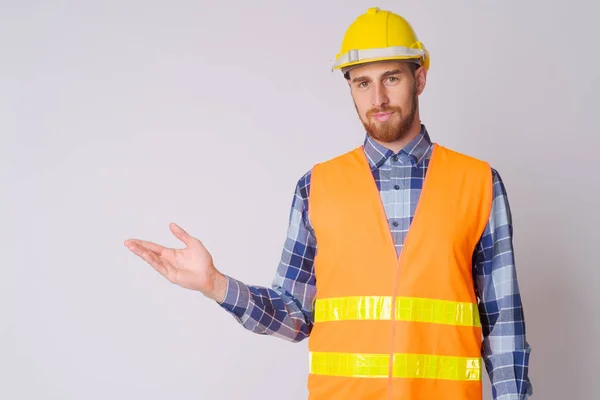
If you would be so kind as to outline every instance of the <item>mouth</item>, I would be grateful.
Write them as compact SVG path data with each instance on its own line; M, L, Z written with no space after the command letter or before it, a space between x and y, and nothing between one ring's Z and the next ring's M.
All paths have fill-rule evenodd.
M380 122L384 122L390 119L394 112L393 111L391 112L382 112L374 114L373 113L373 117L376 121Z

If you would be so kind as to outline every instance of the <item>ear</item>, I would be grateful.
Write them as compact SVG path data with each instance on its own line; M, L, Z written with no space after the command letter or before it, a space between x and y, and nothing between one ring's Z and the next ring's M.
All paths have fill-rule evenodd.
M417 95L420 95L424 90L426 85L427 75L427 70L424 66L420 66L415 72L414 77L415 75L415 80L417 92Z

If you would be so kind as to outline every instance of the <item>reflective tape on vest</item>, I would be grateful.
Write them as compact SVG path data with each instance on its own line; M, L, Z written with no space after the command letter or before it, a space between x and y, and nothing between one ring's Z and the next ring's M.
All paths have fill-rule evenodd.
M462 326L481 326L478 308L476 304L435 299L404 297L396 297L395 320L443 324ZM316 322L325 322L351 320L390 320L392 311L392 296L355 296L348 297L317 299L315 304L314 317Z
M461 381L477 381L481 379L481 358L473 358L419 354L394 354L393 365L393 378L412 378L437 379ZM310 374L346 377L371 378L388 378L390 356L386 354L358 354L310 352Z

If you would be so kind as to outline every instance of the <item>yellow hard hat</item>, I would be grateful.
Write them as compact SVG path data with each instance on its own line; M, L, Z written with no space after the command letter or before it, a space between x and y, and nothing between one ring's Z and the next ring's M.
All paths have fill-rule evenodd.
M359 16L349 27L344 35L340 52L336 56L332 64L332 70L342 69L344 71L350 67L369 62L388 60L412 60L429 69L430 59L428 51L418 39L412 27L403 17L389 11L381 10L377 7L367 9L366 13Z

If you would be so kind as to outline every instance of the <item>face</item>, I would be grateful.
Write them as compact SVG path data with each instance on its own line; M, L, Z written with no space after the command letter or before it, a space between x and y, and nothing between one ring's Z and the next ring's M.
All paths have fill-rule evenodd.
M401 140L407 136L413 127L420 128L420 121L414 117L418 114L418 97L423 91L425 84L426 72L425 68L418 68L413 75L410 64L402 61L383 61L363 65L350 71L348 81L357 112L367 132L375 139L387 143Z

